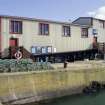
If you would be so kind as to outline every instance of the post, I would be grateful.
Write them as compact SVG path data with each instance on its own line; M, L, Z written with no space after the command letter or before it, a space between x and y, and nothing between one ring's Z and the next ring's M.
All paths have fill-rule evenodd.
M45 62L48 62L48 58L47 56Z
M64 64L64 68L67 68L67 61L65 59Z
M105 52L104 54L104 62L105 60Z

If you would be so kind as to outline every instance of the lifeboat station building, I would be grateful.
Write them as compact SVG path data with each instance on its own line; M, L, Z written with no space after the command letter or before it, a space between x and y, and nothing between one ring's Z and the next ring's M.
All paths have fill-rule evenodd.
M65 59L68 61L81 60L86 58L90 59L94 59L96 53L104 54L105 33L105 20L96 19L91 17L81 17L77 19L71 23L67 22L62 22L49 20L41 19L29 18L25 17L11 16L7 16L1 15L0 18L0 57L3 58L14 58L14 56L17 50L20 50L22 53L22 57L25 58L31 58L37 60L35 61L39 61L41 60L46 61L46 58L48 61L55 62L61 62L65 60Z

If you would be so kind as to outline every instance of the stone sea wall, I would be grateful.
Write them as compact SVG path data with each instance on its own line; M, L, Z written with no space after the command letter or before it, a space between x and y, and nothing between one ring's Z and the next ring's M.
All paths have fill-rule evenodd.
M9 103L9 105L13 105L18 104L16 105L27 103L36 102L42 100L55 98L67 95L76 94L81 92L84 86L88 85L93 80L101 82L105 82L105 71L103 67L102 69L88 70L77 70L73 71L69 70L57 70L43 71L33 72L9 73L0 74L0 101L5 104Z

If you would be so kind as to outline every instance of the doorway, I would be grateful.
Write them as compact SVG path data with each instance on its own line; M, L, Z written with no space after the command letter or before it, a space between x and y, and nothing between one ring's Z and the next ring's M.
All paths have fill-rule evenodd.
M93 42L97 44L97 37L94 37L93 40Z
M18 38L10 38L9 42L9 46L12 47L18 47Z
M93 48L97 48L97 37L93 37Z
M19 45L18 38L10 38L9 41L9 48L10 46L9 52L10 58L15 58L14 55L16 52L18 47L19 47L18 43Z

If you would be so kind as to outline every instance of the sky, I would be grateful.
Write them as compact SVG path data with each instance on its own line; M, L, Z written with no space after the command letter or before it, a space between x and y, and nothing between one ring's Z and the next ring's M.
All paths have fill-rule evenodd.
M105 19L105 0L0 0L0 14L3 15L18 16L34 18L45 19L60 21L64 21L69 22L67 21L72 21L79 17L83 17L85 16L98 18L103 19Z

